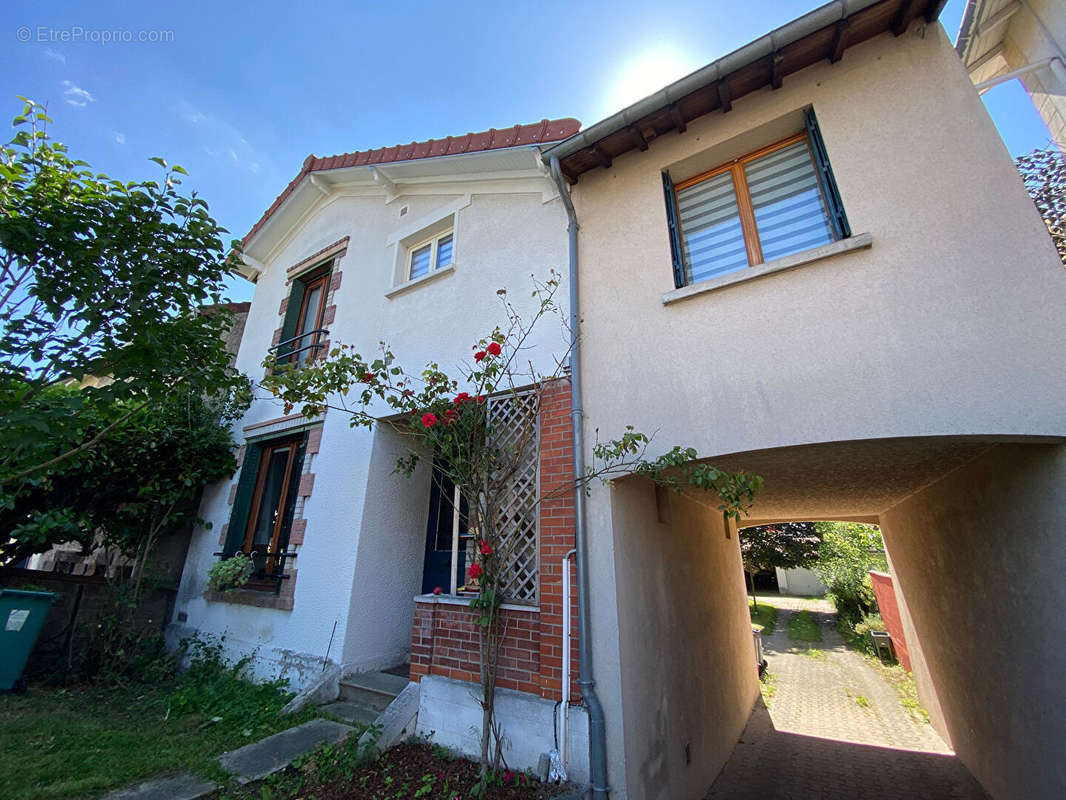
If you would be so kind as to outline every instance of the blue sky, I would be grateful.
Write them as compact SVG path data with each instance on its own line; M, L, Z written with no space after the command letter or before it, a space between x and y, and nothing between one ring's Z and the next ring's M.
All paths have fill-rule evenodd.
M186 2L181 4L47 3L7 2L1 48L7 68L0 72L0 96L7 98L8 119L18 112L17 94L48 103L55 136L95 169L126 180L154 177L159 170L147 160L156 154L189 170L186 188L196 188L210 204L214 216L238 238L245 233L297 171L308 153L326 155L571 115L588 125L626 104L820 5L818 0L683 0L665 5L631 2L543 2L537 5L480 2L344 4ZM1016 80L987 92L984 100L1012 154L1047 144L1049 134ZM940 20L954 39L966 0L950 0ZM165 41L105 42L109 31L125 31ZM232 299L250 299L252 285L234 280Z

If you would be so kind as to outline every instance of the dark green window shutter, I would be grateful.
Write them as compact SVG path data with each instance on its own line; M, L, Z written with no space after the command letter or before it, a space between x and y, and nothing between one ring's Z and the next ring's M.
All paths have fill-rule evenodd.
M305 284L299 280L294 279L281 331L280 341L284 342L297 334L297 327L305 293ZM280 363L286 356L303 344L295 342L279 348L277 356Z
M285 515L277 546L279 552L287 551L289 539L299 487L300 480L302 473L302 468L309 432L304 432L298 444L290 475L287 495L285 499Z
M821 135L813 108L809 108L806 112L806 126L819 180L825 197L827 201L830 218L837 240L851 237L851 230L847 220L840 194L832 172L824 142Z
M228 530L224 552L228 555L242 549L261 459L262 449L258 444L247 443Z
M674 186L671 178L668 172L663 172L662 175L666 206L668 226L670 239L675 288L680 288L686 284L679 217Z

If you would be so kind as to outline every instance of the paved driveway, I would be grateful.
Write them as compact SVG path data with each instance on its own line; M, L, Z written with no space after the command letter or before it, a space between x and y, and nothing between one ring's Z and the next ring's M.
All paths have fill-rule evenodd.
M987 796L930 725L916 721L902 706L896 690L857 654L845 647L835 627L835 615L829 603L773 596L773 604L779 608L775 634L763 638L768 670L774 677L775 692L768 707L759 701L737 746L706 798L789 798L882 798L886 800L917 798L959 798L987 800ZM815 643L790 641L787 632L789 617L801 609L810 610L820 626L823 641Z

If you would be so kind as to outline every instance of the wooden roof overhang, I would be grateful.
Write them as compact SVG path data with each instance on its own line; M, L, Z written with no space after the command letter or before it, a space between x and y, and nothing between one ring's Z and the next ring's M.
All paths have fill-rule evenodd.
M542 153L545 163L558 156L563 176L573 185L584 172L610 166L614 158L632 150L647 150L652 139L672 131L684 132L689 122L717 110L729 112L734 101L765 86L780 88L785 77L823 60L839 62L846 49L886 32L901 36L919 16L929 23L937 19L947 0L835 0L698 70L641 101L547 149Z

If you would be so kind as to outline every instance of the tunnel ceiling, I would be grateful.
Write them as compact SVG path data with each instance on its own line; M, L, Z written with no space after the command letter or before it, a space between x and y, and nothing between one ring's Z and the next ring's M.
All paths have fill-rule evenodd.
M911 494L978 456L996 444L987 438L928 437L924 438L871 440L807 445L727 455L711 458L709 462L728 471L744 470L764 477L764 487L757 497L749 518L743 518L741 525L787 520L820 519L856 520L876 522L877 515L895 505ZM693 491L690 495L701 502L708 502L707 495Z

